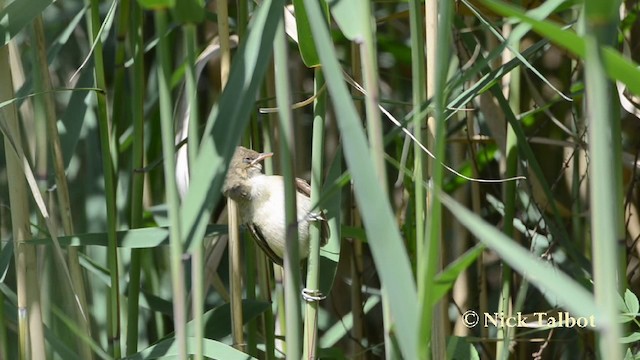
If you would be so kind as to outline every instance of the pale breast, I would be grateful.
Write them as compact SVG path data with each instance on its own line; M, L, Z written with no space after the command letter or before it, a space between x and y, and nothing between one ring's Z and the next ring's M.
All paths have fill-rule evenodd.
M253 177L252 182L251 202L249 206L241 206L241 218L244 223L253 223L259 227L265 239L273 250L278 256L283 257L286 239L285 216L284 182L282 176L265 176ZM301 259L308 255L309 239L309 223L307 219L311 203L310 199L303 194L297 193L296 199L298 219L299 244L299 255ZM281 187L282 191L265 191L265 189L276 189Z

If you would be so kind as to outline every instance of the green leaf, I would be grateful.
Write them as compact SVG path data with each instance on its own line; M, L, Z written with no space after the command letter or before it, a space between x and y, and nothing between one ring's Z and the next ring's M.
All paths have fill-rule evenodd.
M202 315L205 328L205 337L219 340L231 334L230 304L226 303L207 311ZM155 295L142 291L144 301L141 305L153 311L159 312L169 317L173 317L173 306L172 302ZM270 303L261 301L254 300L242 299L242 306L243 320L245 324L254 319L265 311L271 307ZM187 335L191 335L195 334L194 324L193 319L187 323ZM167 338L172 337L174 333L167 335Z
M203 315L203 319L205 326L205 345L204 356L214 359L252 359L252 357L229 346L213 339L221 339L231 334L230 305L227 303L208 311ZM133 355L129 356L123 359L135 360L159 359L177 355L177 345L173 332L157 343ZM270 309L270 303L266 302L247 300L242 300L242 306L243 320L245 324L254 319L265 311ZM187 323L187 338L189 354L193 354L196 338L192 336L195 332L193 319ZM163 300L164 304L160 307L166 311L172 308L171 302Z
M53 1L51 0L16 0L0 10L0 39L2 39L2 43L0 43L0 47L7 45L9 41L25 27L31 23L35 17L41 14Z
M151 228L144 228L121 231L117 232L118 247L127 248L150 248L168 245L169 241L169 233L168 228L162 227L155 227ZM107 233L90 233L70 236L57 237L61 246L107 246ZM209 225L206 229L207 234L212 235L218 235L227 233L227 225ZM43 238L39 239L30 239L25 242L36 245L47 245L51 244L51 238Z
M367 0L349 0L347 1L329 1L329 4L332 15L338 26L346 38L353 41L363 38L363 31L369 31L366 21L371 21L369 14L363 14L361 9L363 8L362 2Z
M328 88L337 118L337 122L342 138L349 140L343 142L343 152L354 183L355 196L363 221L375 263L385 290L388 294L388 304L394 323L396 336L402 353L407 360L417 358L418 340L417 332L418 324L418 306L416 289L413 275L405 247L387 197L379 184L369 152L369 148L361 122L350 93L346 86L334 47L331 41L327 24L324 20L321 8L316 0L305 0L304 3ZM369 20L369 16L356 16L353 11L350 15L350 21L357 22ZM340 1L339 4L351 4L357 1Z
M206 312L203 316L203 320L205 325L205 337L213 339L221 339L231 334L231 312L229 303L224 304ZM268 302L244 299L242 302L243 323L246 324L254 319L267 310L271 308L271 304ZM187 323L187 336L195 334L194 321L192 320Z
M330 189L335 181L341 176L341 164L342 162L341 151L337 151L329 170L326 181L322 190L322 194L326 203L325 209L332 235L329 240L336 239L330 242L320 249L320 255L321 269L319 283L320 291L324 294L329 294L333 285L340 257L341 240L343 237L343 227L340 226L342 198L340 192L329 193Z
M635 358L632 352L631 353L631 349L627 348L625 355L624 360L634 360Z
M140 295L140 308L146 308L158 313L163 314L169 317L173 317L173 303L170 301L162 298L142 289L141 288Z
M333 324L330 328L325 330L319 340L319 347L324 348L333 347L342 339L349 336L354 323L353 313L349 312L342 317L339 321ZM382 301L380 295L372 295L367 298L362 307L363 314L367 314Z
M521 123L517 119L504 95L498 86L493 86L490 90L496 100L503 111L507 120L515 133L518 140L518 144L519 152L523 158L527 159L529 171L535 175L544 193L550 200L548 204L555 219L555 224L562 224L563 222L556 204L555 198L551 190L551 186L546 182L541 166L529 144L527 137ZM582 270L590 268L590 264L586 258L576 247L575 242L570 241L570 238L565 227L558 226L554 228L558 233L557 239L569 256L573 261L566 264L572 275L578 279L586 280Z
M618 323L626 323L634 320L638 316L638 312L640 308L637 297L631 290L627 289L624 295L624 299L618 294L616 294L617 306L621 313L618 316Z
M640 341L640 333L636 332L627 336L620 338L620 343L626 344L633 343Z
M85 123L88 108L87 97L93 95L84 91L73 91L63 115L59 122L60 138L63 154L65 170L73 157L76 147L81 137L81 131ZM83 71L76 85L76 88L87 88L94 85L93 71Z
M3 282L0 282L0 291L6 299L0 306L4 306L1 310L4 314L4 325L16 328L18 327L18 319L17 296L13 290ZM47 341L51 347L52 352L56 354L59 358L64 359L73 360L80 359L77 353L77 349L72 349L59 338L58 332L51 329L46 325L43 325L44 334ZM13 350L17 352L17 349L8 349ZM15 357L17 359L17 353Z
M136 354L122 358L126 360L171 359L176 359L179 354L177 341L173 338L169 338L161 341ZM221 342L205 338L203 341L203 356L214 359L240 360L255 359L249 355ZM186 339L188 350L186 354L193 355L197 344L199 340L189 335Z
M71 36L77 29L78 25L82 20L86 20L85 15L89 7L87 4L84 8L83 6L52 43L47 52L47 62L50 66L58 59L58 55L63 47L68 43ZM16 93L15 97L19 99L16 106L20 107L23 101L26 100L26 97L33 93L32 78L28 77L20 88ZM95 83L92 81L86 85L80 85L79 81L75 87L78 88L86 88L91 86ZM94 74L90 71L86 71L85 73ZM82 94L85 96L88 94Z
M510 16L515 17L526 23L530 24L534 31L547 38L561 47L582 58L586 57L585 40L574 32L563 28L549 21L542 21L534 19L518 8L504 3L493 0L481 0L482 3L494 11L505 16ZM613 79L624 83L633 94L640 95L640 72L638 69L638 65L629 60L624 58L618 51L610 47L603 47L602 54L606 73Z
M601 310L596 304L592 294L565 273L534 256L527 250L505 235L498 229L489 224L477 215L447 195L442 193L442 202L463 225L482 242L497 253L502 259L543 292L554 296L562 307L578 316L595 316L600 331L605 331L613 326L613 319L608 319L601 315Z
M295 15L298 38L298 45L301 57L305 65L310 68L319 66L320 62L313 39L306 11L303 4L303 0L293 0L293 4L295 11ZM328 11L325 2L321 2L325 7L327 13Z
M640 304L637 297L630 289L626 289L624 296L625 302L627 308L630 313L635 313L637 314L640 310Z
M432 297L434 304L452 288L459 275L469 267L485 249L485 245L479 244L470 249L457 259L446 267L443 271L436 275L434 282L435 288L434 286L431 290L434 295Z

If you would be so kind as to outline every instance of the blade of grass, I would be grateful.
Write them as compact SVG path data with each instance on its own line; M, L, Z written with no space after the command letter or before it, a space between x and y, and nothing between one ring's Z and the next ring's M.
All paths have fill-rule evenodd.
M446 268L435 276L432 289L433 295L432 300L434 304L452 288L459 275L467 269L481 255L485 248L482 244L480 244L475 246L446 267Z
M36 45L34 53L35 59L34 83L36 91L42 92L42 96L34 99L42 102L46 124L47 141L43 145L50 144L53 166L55 172L57 200L64 232L66 234L74 234L74 230L69 192L65 169L61 143L57 126L57 119L50 75L46 57L44 27L42 17L38 16L34 21L33 28L34 41ZM78 248L72 248L67 251L68 266L72 284L72 289L76 291L71 298L77 298L80 308L76 307L72 299L70 308L73 313L74 319L85 334L91 334L89 318L85 315L87 311L87 303L83 276L78 259ZM86 342L82 341L77 343L79 354L84 358L90 360L92 356L91 350Z
M324 85L324 80L321 69L316 69L315 73L314 92L317 96L314 104L312 164L311 195L311 203L314 204L318 202L322 185L324 162L325 128L326 102L326 93L321 90ZM321 232L320 225L317 221L312 223L310 230L310 248L307 265L307 271L306 288L312 290L319 289L320 256ZM318 305L318 301L308 301L305 306L304 347L303 358L317 358Z
M0 43L0 47L6 46L12 38L20 32L24 28L30 24L34 18L42 13L49 5L53 3L53 0L37 0L33 1L27 0L12 1L9 5L0 9L0 19L2 19L0 26L0 39L2 39L2 43Z
M518 8L495 0L480 0L483 4L502 15L515 17L531 25L533 30L560 46L566 49L575 55L581 58L585 58L586 52L585 39L581 37L572 31L566 30L559 26L549 21L542 21L534 19ZM626 59L616 50L607 46L603 46L602 51L603 67L608 75L613 79L624 83L633 94L640 95L640 72L637 65L630 60Z
M298 37L297 41L300 55L304 63L307 67L317 67L320 61L313 41L309 23L305 9L302 0L293 0L292 3L294 7L296 26ZM326 10L327 4L323 3L326 12Z
M142 10L136 1L131 1L130 31L128 37L134 62L130 69L131 73L131 114L133 126L133 140L131 154L132 161L131 166L132 175L131 196L130 202L131 206L130 228L134 229L142 227L143 212L144 174L135 170L144 167L144 146L145 142L144 125L144 52ZM132 249L130 257L127 320L126 354L130 355L137 351L138 339L139 305L142 251L138 249Z
M503 219L504 223L503 232L507 237L513 238L514 234L514 227L513 222L516 209L516 182L505 182L502 187L504 206L504 214ZM507 129L504 160L505 164L505 177L513 177L517 175L518 171L518 138L511 124L507 124ZM511 317L513 309L513 303L511 291L512 283L512 271L508 264L503 263L501 284L500 299L498 306L498 311ZM509 74L508 80L503 78L508 85L509 102L511 110L515 113L520 113L521 73L520 67L516 67ZM498 329L497 338L500 339L496 345L496 356L498 359L507 360L510 352L509 348L513 335L513 330L507 326L500 326ZM520 51L520 39L517 37L510 37L507 45L512 52L506 56L517 55L513 57L521 58Z
M196 151L199 146L199 140L198 131L200 122L199 113L199 104L197 90L197 83L196 56L197 32L196 25L192 23L183 24L183 35L186 49L187 61L185 75L186 79L187 97L189 105L189 117L188 121L190 134L188 139L191 156L190 161L195 163ZM192 312L195 323L196 330L195 335L196 346L195 353L195 360L203 360L203 350L204 328L202 317L204 310L204 272L205 268L204 259L204 246L202 242L192 251L192 266L191 270L192 282ZM195 12L201 14L205 13L200 7L197 12L195 8L191 12ZM222 18L219 13L218 19ZM179 3L178 8L182 8ZM228 38L226 44L228 47ZM194 13L192 16L197 17Z
M140 360L174 358L180 354L180 350L176 344L174 339L166 339L134 355L123 358L123 360ZM235 349L228 345L221 342L209 339L203 339L203 355L209 358L215 359L236 360L250 360L255 358ZM190 336L186 338L186 344L191 349L196 347L197 338ZM194 355L190 351L188 355Z
M430 54L427 59L427 74L429 82L427 86L427 97L432 97L434 109L433 117L428 119L428 126L434 138L434 156L437 161L430 166L429 171L431 176L432 190L428 195L428 213L425 226L426 238L426 243L419 256L423 258L417 271L419 287L420 320L418 326L419 336L425 340L418 345L418 351L420 358L428 359L432 357L443 358L446 353L446 343L445 336L447 323L445 303L433 305L431 289L433 280L439 268L443 267L442 242L442 209L440 194L444 179L444 168L437 163L444 163L445 155L445 141L446 135L445 110L447 96L445 88L450 59L450 29L452 22L452 5L449 1L436 4L430 2L427 12L427 44ZM437 53L435 48L437 43Z
M15 250L16 281L18 314L17 346L20 357L25 358L29 355L35 358L45 358L45 351L42 316L40 307L39 282L36 276L36 266L37 262L35 247L27 245L23 242L31 237L27 188L23 177L24 171L23 167L26 159L18 149L22 150L21 137L12 134L19 134L19 126L16 106L12 105L0 110L0 121L4 138L4 145L7 170L13 241ZM0 101L13 98L13 87L9 57L9 46L0 46L0 78L6 86L0 87ZM4 8L4 2L0 0L0 8Z
M179 359L187 359L187 349L185 328L186 324L186 294L184 272L182 260L183 254L183 242L181 236L181 222L179 196L175 176L176 172L175 157L175 140L171 93L169 82L171 67L169 52L169 39L165 36L160 36L157 47L158 69L158 83L160 98L160 110L163 162L166 198L171 226L169 230L170 234L170 257L171 279L173 299L173 321L176 334L177 352ZM155 18L156 34L166 34L167 26L167 15L166 10L156 10L154 20Z
M274 40L274 57L276 97L279 117L280 155L281 170L284 179L285 221L287 230L286 235L286 248L283 267L285 306L286 328L285 333L287 358L296 359L301 358L303 350L301 342L302 338L302 331L300 319L301 310L300 297L300 268L298 222L294 162L296 155L294 143L294 133L291 109L291 95L288 62L288 54L283 17L280 17Z
M626 260L624 240L624 225L622 204L621 150L620 113L614 110L620 105L611 101L617 94L606 73L606 64L602 47L617 42L617 33L619 1L603 3L587 1L584 6L586 26L584 39L585 49L585 68L586 102L590 161L589 174L589 192L591 203L590 220L592 227L592 236L594 283L595 298L605 317L615 319L618 315L617 301L619 282L625 288L623 279L627 267L623 265L619 274L617 263L620 258ZM623 352L619 340L621 336L621 329L618 321L612 321L611 326L600 328L599 349L602 357L615 358L623 358ZM640 74L636 68L635 74Z
M342 79L342 74L319 4L312 0L304 1L316 45L319 53L328 88L337 116L339 128L343 139L349 139L343 143L345 157L353 178L356 198L360 208L376 265L383 283L388 287L391 312L394 319L397 338L403 355L409 359L418 358L416 352L418 347L416 312L418 308L417 303L415 286L408 258L402 243L389 202L376 179L376 173L368 152L368 147L362 126L349 92Z
M606 318L601 309L595 302L593 295L569 276L550 264L535 256L506 236L498 229L487 223L471 211L458 203L446 194L441 193L442 202L458 219L473 234L488 247L497 252L501 258L543 292L547 292L557 299L560 306L578 316L595 317L598 329L604 330L612 328L615 318Z
M108 332L111 354L116 358L121 357L120 334L120 308L118 256L116 242L117 214L115 177L113 167L111 130L110 128L111 122L108 114L106 94L107 85L106 83L102 41L100 37L101 22L99 4L99 0L90 0L91 6L87 21L93 45L94 73L95 86L105 92L96 92L97 102L97 114L99 129L101 156L106 203L107 223L107 230L109 242L107 253L107 261L111 276L111 285L108 297Z

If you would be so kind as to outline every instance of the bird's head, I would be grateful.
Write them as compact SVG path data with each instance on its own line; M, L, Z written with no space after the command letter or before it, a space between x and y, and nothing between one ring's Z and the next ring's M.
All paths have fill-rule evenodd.
M223 193L228 196L231 195L237 195L244 196L244 188L247 180L262 174L262 161L267 158L273 156L273 153L259 153L256 151L239 146L236 150L231 160L223 189ZM241 192L241 194L233 194L237 192Z

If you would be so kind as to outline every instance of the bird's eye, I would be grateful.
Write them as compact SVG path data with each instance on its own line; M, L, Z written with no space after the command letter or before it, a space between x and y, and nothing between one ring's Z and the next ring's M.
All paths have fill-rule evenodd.
M254 160L250 157L245 157L243 160L244 163L249 164Z

